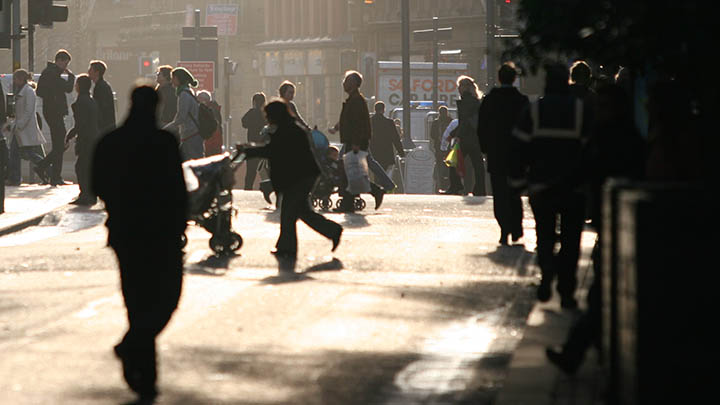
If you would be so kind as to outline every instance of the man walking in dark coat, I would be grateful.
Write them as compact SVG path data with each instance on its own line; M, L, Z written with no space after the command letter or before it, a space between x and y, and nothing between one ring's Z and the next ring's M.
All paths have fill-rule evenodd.
M375 114L371 117L372 136L369 147L372 154L386 172L395 164L395 153L393 153L393 147L400 156L404 157L405 153L396 127L393 120L384 116L385 110L385 102L379 101L374 104Z
M38 81L36 94L43 99L43 115L49 127L51 135L52 150L37 166L38 171L44 173L44 177L49 177L51 186L70 184L62 180L62 168L66 131L64 118L68 113L66 94L72 92L75 80L73 73L67 68L71 60L71 55L65 50L61 49L56 53L54 62L48 62L46 67L42 72ZM67 79L62 79L61 74L67 74Z
M478 128L477 132L481 146L487 157L487 169L490 174L494 213L501 231L500 244L507 245L509 235L515 243L523 235L522 222L523 215L521 198L517 189L511 189L508 182L509 168L509 150L513 129L529 102L528 97L520 93L513 85L517 75L513 62L507 62L499 68L498 76L501 86L495 88L483 99L479 112Z
M581 147L589 136L592 114L585 104L571 94L568 83L569 73L567 66L559 64L546 66L545 94L540 99L529 104L522 114L513 134L511 149L510 183L514 186L522 183L521 179L526 178L529 201L534 215L537 241L537 259L542 275L541 283L537 290L537 299L545 303L552 297L552 284L556 276L558 281L556 288L560 295L562 308L573 309L578 306L574 296L577 284L577 272L581 237L585 216L584 195L574 180L581 167ZM555 248L559 237L560 249ZM559 224L560 234L556 234Z
M171 65L163 65L158 68L157 77L157 85L155 89L159 96L159 126L162 127L173 121L177 110L177 97L176 92L172 84L171 73L173 69Z
M88 70L88 75L94 84L93 94L93 98L97 104L99 113L98 120L99 131L101 135L113 130L116 128L116 119L114 97L112 89L108 82L104 80L104 75L107 69L105 62L98 60L92 60Z
M266 121L262 110L266 101L265 93L260 92L253 95L252 100L252 108L247 111L241 120L243 127L247 129L247 143L257 143L262 141L261 131L266 124ZM246 170L244 190L252 190L257 172L259 161L258 159L248 160L246 166Z
M77 99L72 105L73 115L75 125L70 131L66 137L66 143L76 137L75 153L77 157L75 169L81 194L71 204L92 206L97 202L97 198L93 193L90 186L90 173L92 157L98 136L98 107L95 101L90 95L91 80L88 75L82 74L77 77L76 83Z
M121 342L115 348L115 354L122 362L125 381L139 396L138 404L152 404L157 394L156 353L155 338L165 328L177 306L181 294L183 258L180 241L186 227L187 213L187 195L178 143L174 135L157 127L156 114L158 95L152 87L142 86L134 90L131 97L132 105L127 119L121 127L105 135L98 143L93 161L92 190L104 201L108 216L108 244L115 252L119 262L122 293L127 310L129 327ZM141 209L149 201L163 209Z

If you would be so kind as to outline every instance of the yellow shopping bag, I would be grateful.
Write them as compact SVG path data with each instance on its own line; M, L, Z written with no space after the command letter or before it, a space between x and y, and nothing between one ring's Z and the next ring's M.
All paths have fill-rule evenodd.
M444 160L445 165L449 167L457 167L459 158L460 151L460 147L459 142L455 142L450 151Z

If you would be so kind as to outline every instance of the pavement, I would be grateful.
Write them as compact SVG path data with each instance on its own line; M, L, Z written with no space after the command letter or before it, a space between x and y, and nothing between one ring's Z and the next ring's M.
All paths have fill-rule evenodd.
M527 319L523 337L515 351L501 389L494 403L498 405L549 405L576 404L603 405L602 396L604 372L595 352L590 352L581 368L575 376L568 376L556 369L545 357L545 347L551 345L561 345L572 323L579 312L560 309L559 299L555 293L553 297L548 303L536 303ZM48 214L65 206L77 196L78 188L76 184L58 187L33 184L24 184L15 187L9 186L5 187L5 213L0 214L0 237L38 224ZM577 297L582 310L592 275L589 258L595 235L590 232L584 232L582 244L583 249L579 267L579 289Z

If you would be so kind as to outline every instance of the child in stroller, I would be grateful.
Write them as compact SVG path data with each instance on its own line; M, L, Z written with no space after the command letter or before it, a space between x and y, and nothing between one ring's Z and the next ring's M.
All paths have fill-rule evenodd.
M318 163L320 164L321 174L311 194L312 206L326 211L331 209L333 204L331 199L331 195L339 192L343 187L347 187L347 180L342 161L339 157L339 148L329 145L324 150L316 149ZM366 203L360 196L356 196L354 202L355 210L361 210L365 208ZM343 202L341 197L336 202L336 207L339 208Z

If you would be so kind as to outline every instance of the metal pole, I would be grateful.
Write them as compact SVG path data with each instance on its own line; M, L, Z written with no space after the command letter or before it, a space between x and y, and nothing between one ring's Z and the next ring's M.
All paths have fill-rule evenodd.
M34 70L34 37L35 27L33 24L29 24L27 30L28 28L28 68L31 74Z
M433 111L437 111L438 107L438 68L439 50L438 29L439 17L433 17L433 82L432 80L433 86L432 98L433 104Z
M230 119L230 99L231 77L230 78L231 63L230 58L226 56L224 59L224 64L225 86L224 92L225 124L225 140L226 150L230 147L231 136Z
M410 99L410 23L409 0L402 0L401 6L402 8L401 15L402 13L402 89L403 95L402 99L403 105L403 135L409 139L411 139L411 122Z
M495 1L486 1L486 40L487 44L486 62L487 84L487 91L494 87L496 70L495 65L495 35L496 31L495 26Z
M13 72L21 67L21 23L20 19L21 17L20 0L13 0L12 5L12 29L13 35L12 44L13 66Z
M201 59L199 57L200 53L200 49L201 35L200 29L201 25L200 18L200 9L195 9L194 12L195 34L195 54L193 60L197 61Z

